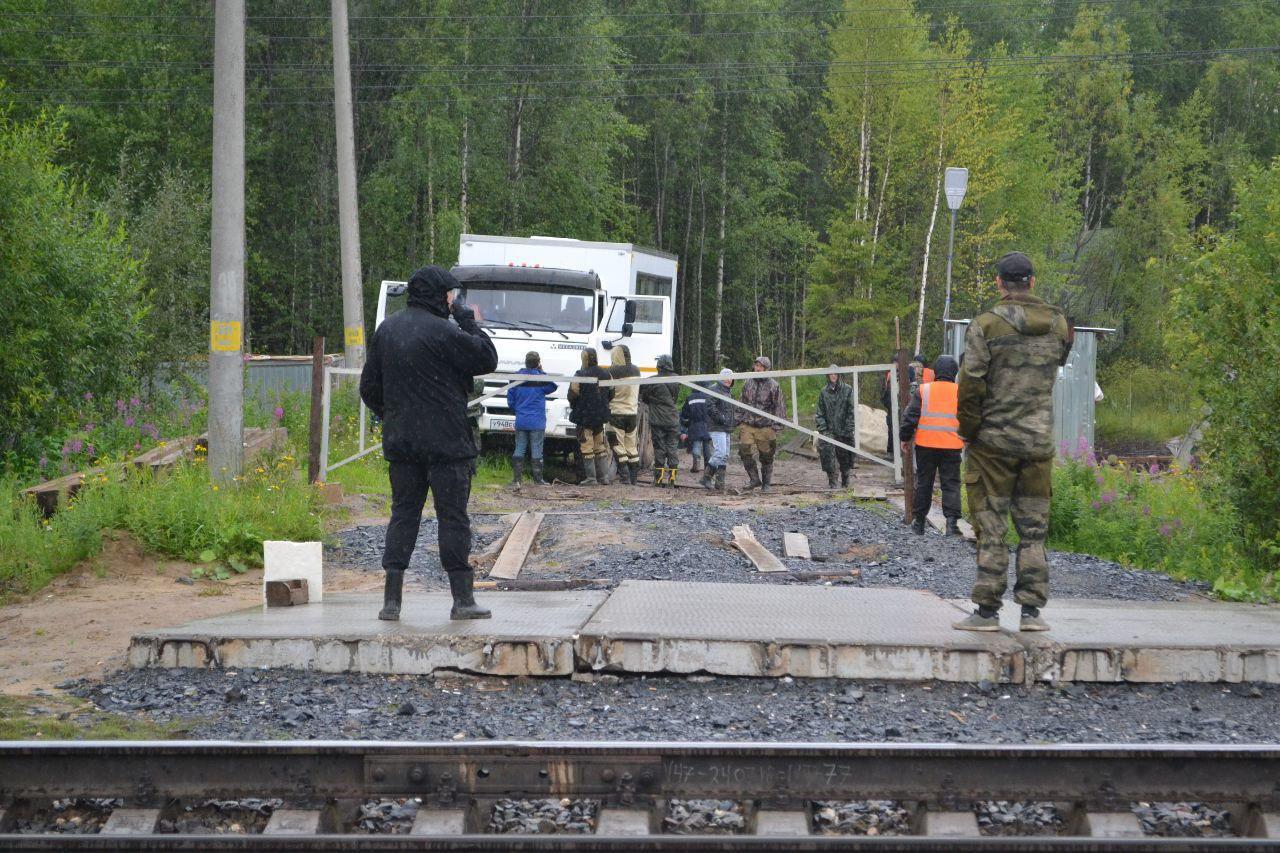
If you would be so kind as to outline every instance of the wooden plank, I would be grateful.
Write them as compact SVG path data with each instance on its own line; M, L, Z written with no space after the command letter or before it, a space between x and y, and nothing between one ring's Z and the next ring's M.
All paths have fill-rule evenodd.
M474 553L469 556L469 562L472 567L477 569L492 565L504 547L513 529L515 523L523 513L512 513L513 518L511 524L513 526L507 528L500 537L492 542L482 551L478 553Z
M511 580L518 576L532 547L543 518L542 513L527 511L522 513L513 528L502 550L488 574L489 577Z
M758 542L748 525L740 525L733 528L734 543L748 558L760 572L784 572L788 569L779 559Z
M809 543L806 535L798 532L785 532L783 536L783 549L785 557L809 560L812 559Z

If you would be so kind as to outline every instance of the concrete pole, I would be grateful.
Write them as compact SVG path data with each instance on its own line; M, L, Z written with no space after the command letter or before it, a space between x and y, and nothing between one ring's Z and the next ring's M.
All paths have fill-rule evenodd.
M345 366L359 368L364 365L365 345L356 170L352 89L349 48L347 0L331 0L339 211L345 354Z
M244 144L245 68L245 0L215 0L214 106L212 160L212 207L209 381L209 441L208 464L213 483L227 483L243 472L243 321L245 258Z
M950 319L949 314L951 299L952 265L954 246L954 239L957 215L956 209L950 210L950 232L948 248L946 272L946 290L943 317L944 321Z

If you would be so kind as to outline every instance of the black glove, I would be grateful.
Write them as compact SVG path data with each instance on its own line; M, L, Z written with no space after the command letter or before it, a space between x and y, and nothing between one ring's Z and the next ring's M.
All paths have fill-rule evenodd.
M475 326L475 312L460 301L454 301L451 307L451 314L460 327L466 328Z

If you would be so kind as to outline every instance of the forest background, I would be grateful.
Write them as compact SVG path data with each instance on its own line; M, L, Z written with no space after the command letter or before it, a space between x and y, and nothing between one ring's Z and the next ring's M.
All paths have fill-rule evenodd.
M1135 437L1162 440L1187 427L1206 404L1213 413L1205 450L1253 548L1275 565L1280 507L1280 430L1275 430L1280 209L1280 6L1268 0L918 0L350 0L365 313L371 318L377 283L427 263L452 264L461 232L633 241L680 255L676 365L689 372L744 365L761 352L781 367L887 360L899 318L905 346L939 353L947 229L939 182L945 166L967 166L971 180L956 232L952 316L968 317L995 299L993 261L1011 248L1028 252L1038 266L1037 289L1080 324L1116 328L1102 344L1104 386L1152 402L1128 420ZM82 414L86 395L106 400L129 393L160 364L203 356L208 318L212 19L204 0L0 0L0 422L0 449L8 469L30 469ZM299 0L250 1L247 54L247 346L256 353L306 353L314 334L342 339L331 50L327 5Z

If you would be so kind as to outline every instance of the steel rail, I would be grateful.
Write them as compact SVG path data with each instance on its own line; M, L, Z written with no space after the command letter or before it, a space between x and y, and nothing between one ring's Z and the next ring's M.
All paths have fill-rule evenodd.
M0 745L0 850L669 850L952 849L1123 850L1143 848L1216 849L1234 846L1280 849L1280 746L1116 745L996 746L939 744L416 742L199 742L14 742ZM594 835L484 835L485 810L502 797L565 797L596 800L603 810L648 815L646 833L635 837ZM182 802L245 798L278 798L313 822L304 835L201 836L152 834L159 813ZM899 800L913 810L913 836L884 837L771 834L762 814L789 814L793 826L807 826L813 800ZM1110 837L1099 816L1128 816L1133 801L1197 801L1231 809L1239 837L1220 839ZM152 816L151 828L125 835L18 835L13 822L31 809L59 798L118 798ZM1070 836L942 838L930 815L972 815L975 801L1032 800L1058 803ZM366 798L420 797L423 809L459 815L456 834L364 835L342 832ZM744 806L750 834L727 836L661 836L659 811L669 798L739 800Z

